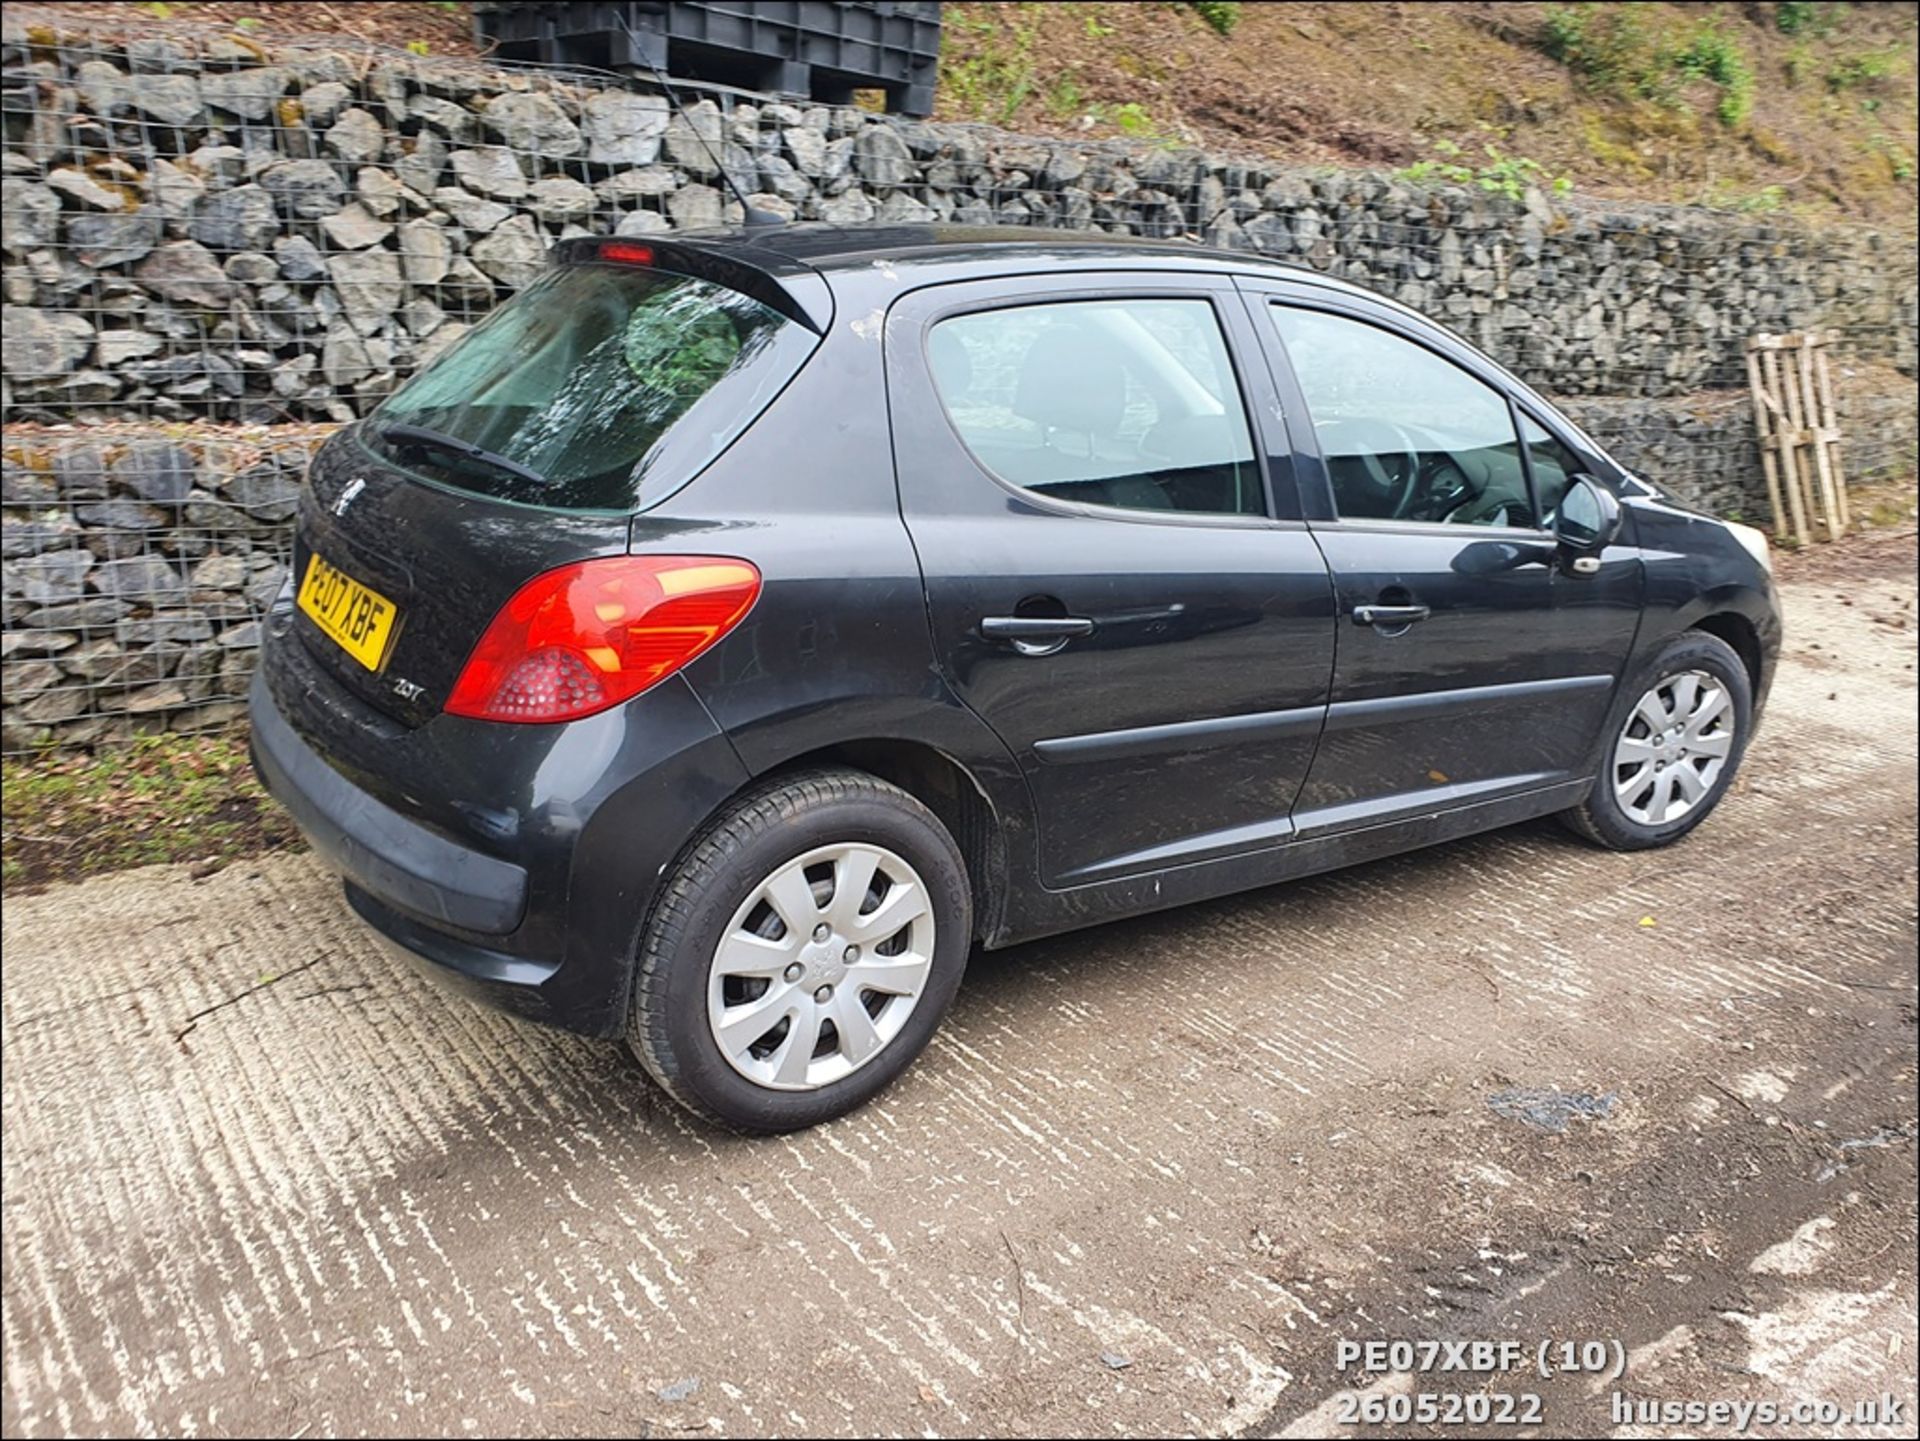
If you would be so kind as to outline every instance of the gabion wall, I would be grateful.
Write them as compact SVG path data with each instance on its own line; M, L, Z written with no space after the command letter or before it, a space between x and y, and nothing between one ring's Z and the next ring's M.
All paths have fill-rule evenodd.
M978 127L906 122L847 109L703 97L685 118L622 78L526 72L316 41L271 44L160 26L125 43L10 30L0 48L0 300L4 301L5 750L228 721L250 665L260 605L278 584L299 468L316 426L359 416L537 271L554 240L589 233L647 234L738 219L721 167L758 207L795 219L849 223L942 221L1104 229L1258 249L1372 286L1442 319L1564 403L1621 456L1708 507L1763 514L1744 387L1744 340L1758 331L1837 329L1845 355L1914 372L1916 259L1912 242L1857 229L1818 231L1673 207L1611 206L1408 184L1379 173L1289 170L1274 163L1155 147L1039 140ZM1867 408L1883 420L1871 440L1897 464L1913 450L1912 393L1887 401L1883 384Z

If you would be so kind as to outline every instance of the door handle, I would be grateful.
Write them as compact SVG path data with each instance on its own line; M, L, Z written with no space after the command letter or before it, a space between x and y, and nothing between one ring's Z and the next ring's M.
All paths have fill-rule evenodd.
M1352 612L1352 619L1356 625L1386 628L1404 628L1428 618L1432 612L1429 606L1416 604L1400 605L1371 604L1356 606Z
M984 617L980 623L981 634L989 639L1010 641L1015 650L1024 655L1043 656L1057 652L1073 639L1090 635L1095 629L1094 620L1082 617L1016 617Z

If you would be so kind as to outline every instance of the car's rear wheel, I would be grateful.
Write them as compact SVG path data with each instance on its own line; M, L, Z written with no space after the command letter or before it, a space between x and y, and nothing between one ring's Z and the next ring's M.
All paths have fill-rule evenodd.
M1562 815L1571 829L1598 844L1617 850L1647 849L1673 843L1701 823L1725 795L1741 761L1752 727L1752 684L1741 658L1720 638L1692 630L1668 642L1637 678L1621 688L1607 723L1599 773L1587 801Z
M930 1039L961 981L971 937L971 895L961 854L941 822L907 792L862 772L835 770L799 774L745 794L695 841L668 879L641 944L628 1036L636 1055L664 1090L692 1111L742 1131L773 1132L807 1127L856 1108L898 1077Z

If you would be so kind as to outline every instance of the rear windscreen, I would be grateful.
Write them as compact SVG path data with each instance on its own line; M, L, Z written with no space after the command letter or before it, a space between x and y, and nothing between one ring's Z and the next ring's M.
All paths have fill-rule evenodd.
M380 455L436 483L504 500L568 510L631 510L692 478L748 425L803 363L817 339L812 332L747 295L699 279L630 266L586 264L550 271L502 306L380 406L363 429L363 440Z

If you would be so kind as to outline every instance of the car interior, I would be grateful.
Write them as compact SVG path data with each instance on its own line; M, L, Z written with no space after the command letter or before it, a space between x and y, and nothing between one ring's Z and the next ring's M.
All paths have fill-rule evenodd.
M957 317L934 328L928 354L937 387L962 438L979 463L1006 482L1060 500L1126 509L1263 515L1265 500L1245 418L1205 302L1148 302L1030 307Z

